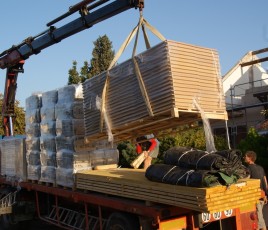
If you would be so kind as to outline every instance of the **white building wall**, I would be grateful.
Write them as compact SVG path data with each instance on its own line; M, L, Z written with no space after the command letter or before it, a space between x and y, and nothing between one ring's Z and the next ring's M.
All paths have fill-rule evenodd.
M257 58L256 56L252 56L251 53L248 53L223 77L222 82L223 89L226 103L226 107L229 111L227 125L225 122L221 121L214 122L212 125L212 129L215 131L225 129L225 131L228 125L231 138L234 134L237 140L233 142L239 141L246 133L250 127L254 127L261 121L265 119L261 112L264 108L264 106L258 106L262 103L254 94L258 93L262 93L266 94L268 91L268 75L266 70L262 68L261 64L257 64L241 67L240 63L251 61ZM231 108L241 107L240 109L231 111Z
M257 65L242 67L239 65L234 69L233 69L231 73L229 73L228 77L224 78L223 81L223 88L227 105L228 108L231 104L234 106L239 106L243 105L242 101L242 97L245 96L245 91L251 88L253 88L268 85L268 75L264 69L259 65ZM231 92L233 96L232 98L231 96Z

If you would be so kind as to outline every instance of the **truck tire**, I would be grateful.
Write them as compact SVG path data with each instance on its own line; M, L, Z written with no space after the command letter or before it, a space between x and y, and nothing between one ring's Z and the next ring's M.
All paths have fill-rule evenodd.
M140 228L139 220L137 216L126 213L123 213L117 212L115 213L114 213L109 217L107 225L106 230L139 230Z

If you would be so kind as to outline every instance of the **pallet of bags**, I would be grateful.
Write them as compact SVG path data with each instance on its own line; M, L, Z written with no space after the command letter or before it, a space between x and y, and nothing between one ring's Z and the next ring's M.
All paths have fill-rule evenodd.
M83 158L81 154L76 157L75 146L74 148L76 139L83 138L84 136L83 104L82 99L83 99L82 88L82 84L74 84L62 87L58 89L58 98L57 102L55 106L55 125L56 131L55 135L56 151L56 165L55 169L56 179L56 185L66 187L72 188L74 185L74 174L78 166L85 166L85 164L81 165L74 163L80 160L79 157ZM86 160L85 156L84 160Z
M42 93L42 106L40 110L41 117L40 128L40 151L41 173L39 183L43 182L47 184L55 185L56 181L56 144L55 140L56 134L56 125L55 110L55 106L58 100L58 90L51 90Z
M26 181L27 179L27 172L26 155L25 140L25 136L19 136L15 137L4 137L6 138L0 140L1 163L1 175L5 176L6 177L10 180L21 181Z
M26 128L25 126L26 144L26 150L27 172L27 179L30 181L37 181L40 179L41 173L40 150L40 137L41 133L40 128L41 116L40 111L42 104L42 95L37 93L36 93L26 98L25 115L25 120Z

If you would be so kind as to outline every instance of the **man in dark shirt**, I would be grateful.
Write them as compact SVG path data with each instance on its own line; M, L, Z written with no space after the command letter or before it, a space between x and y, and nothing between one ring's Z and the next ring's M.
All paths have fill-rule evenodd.
M265 173L263 167L262 167L259 165L255 164L256 159L257 157L255 152L253 151L247 151L245 154L245 161L248 165L249 173L250 171L250 178L256 179L260 179L260 186L262 193L262 197L257 205L258 225L258 229L262 230L266 230L266 225L263 216L263 207L267 202L267 181Z

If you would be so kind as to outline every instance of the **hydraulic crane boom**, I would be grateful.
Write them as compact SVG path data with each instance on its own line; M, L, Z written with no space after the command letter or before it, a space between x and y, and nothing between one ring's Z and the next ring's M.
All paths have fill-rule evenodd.
M49 28L43 32L33 37L29 37L19 44L11 47L11 48L4 51L0 54L0 69L7 69L5 89L2 109L2 113L4 132L6 136L13 135L12 119L14 119L14 107L17 84L17 77L19 72L23 72L23 62L32 55L40 53L44 49L64 39L91 27L96 24L111 17L132 8L138 9L136 8L142 9L144 6L144 0L116 0L108 4L103 5L111 0L84 0L69 8L68 12L51 21L47 25ZM78 11L80 12L80 17L59 28L52 25ZM105 6L100 7L101 5Z
M15 104L14 106L15 101L15 97L17 86L17 79L18 73L23 72L23 68L24 60L20 60L19 63L13 66L7 68L7 69L4 94L3 98L2 111L3 127L5 135L6 136L13 136L13 121L15 117Z

